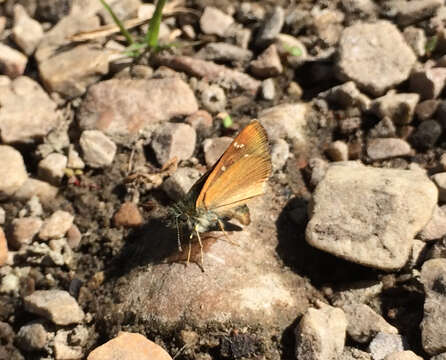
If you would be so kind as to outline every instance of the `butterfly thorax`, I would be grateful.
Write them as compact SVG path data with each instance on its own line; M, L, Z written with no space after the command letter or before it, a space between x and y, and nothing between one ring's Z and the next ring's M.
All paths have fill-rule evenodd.
M195 230L201 233L206 232L212 229L215 225L219 217L215 212L195 207L195 203L193 201L189 201L189 199L184 199L175 204L170 208L171 218L174 222L172 223L178 222L179 226L184 227L185 225L190 232Z

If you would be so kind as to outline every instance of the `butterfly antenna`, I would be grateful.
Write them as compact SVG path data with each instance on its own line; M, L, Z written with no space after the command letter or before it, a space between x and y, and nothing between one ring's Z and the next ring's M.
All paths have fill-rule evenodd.
M180 229L178 221L178 216L175 217L177 232L177 237L178 249L181 253L182 250L181 241L181 236Z
M217 221L221 230L223 233L227 241L233 245L237 246L241 246L235 242L234 241L230 239L228 235L224 229L224 225L222 221L218 218L217 217Z

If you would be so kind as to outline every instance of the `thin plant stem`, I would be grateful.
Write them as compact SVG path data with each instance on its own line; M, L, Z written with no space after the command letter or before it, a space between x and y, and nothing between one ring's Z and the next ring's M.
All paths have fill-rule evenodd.
M145 38L146 43L147 43L149 48L154 49L158 49L158 42L159 32L162 16L162 11L164 7L168 0L158 0L154 13L150 22L149 28Z
M111 8L105 1L106 0L100 0L105 9L106 9L111 16L113 20L119 28L122 34L126 39L129 45L130 45L134 44L134 40L121 21L120 21Z

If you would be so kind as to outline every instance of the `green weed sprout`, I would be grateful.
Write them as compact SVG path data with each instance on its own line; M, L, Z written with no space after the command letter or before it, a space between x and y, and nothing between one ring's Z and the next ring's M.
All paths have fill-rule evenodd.
M144 42L136 41L128 31L105 0L99 0L110 15L117 26L119 27L120 31L125 38L127 42L128 46L125 52L128 56L137 57L147 48L153 51L157 51L160 49L158 41L159 36L159 32L162 16L162 12L167 0L158 0L156 6L155 11L151 19L150 18L149 28L144 38Z

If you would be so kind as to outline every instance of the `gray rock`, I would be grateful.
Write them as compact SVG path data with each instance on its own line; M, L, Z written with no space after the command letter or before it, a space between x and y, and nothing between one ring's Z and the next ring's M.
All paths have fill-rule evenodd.
M3 225L4 224L6 219L6 215L5 211L1 206L0 208L0 225Z
M257 91L261 84L258 80L254 79L250 76L240 71L234 70L224 66L216 64L212 62L185 56L159 55L157 58L158 64L167 66L176 70L185 72L190 75L200 78L204 78L211 82L215 82L226 88L238 88L248 92L254 95Z
M433 118L439 107L440 103L440 101L435 99L428 99L430 100L425 100L417 104L416 108L415 109L415 113L418 119L423 121L428 119Z
M423 239L421 240L428 241L437 240L441 238L446 235L446 207L444 206L440 207L436 206L431 219L428 223L418 235L418 238Z
M38 167L38 175L41 179L50 183L54 185L59 185L65 173L65 170L67 166L67 156L57 153L52 153L39 162Z
M404 140L397 138L376 138L370 140L367 145L367 155L373 160L381 160L390 158L394 157L407 156L411 154L412 150L409 144Z
M110 0L106 2L113 10L116 15L121 21L131 19L137 17L138 13L141 13L139 9L142 4L141 0ZM101 7L96 15L99 15L105 24L115 24L113 19L107 10L103 7Z
M286 63L292 68L297 68L308 60L308 52L304 44L297 38L287 34L281 33L277 35L274 43L276 46L281 59L285 59Z
M438 190L423 172L414 171L345 166L331 166L322 180L318 185L313 196L313 205L311 211L311 219L306 229L306 239L309 244L334 255L363 265L384 270L400 269L408 260L414 236L424 227L431 218L438 196Z
M61 290L38 290L27 296L23 299L25 310L48 319L57 325L63 325L76 324L82 322L85 316L84 313L76 301L67 291Z
M85 166L85 164L81 158L79 154L75 149L73 145L70 145L68 149L67 163L67 167L71 169L83 169Z
M221 37L224 37L227 30L231 25L234 21L234 19L220 10L214 7L210 6L206 6L200 18L200 28L204 34L217 35Z
M310 182L312 186L316 186L322 179L325 175L327 170L328 170L329 164L326 160L319 158L312 158L308 161L308 165L311 170L311 178Z
M251 73L255 76L259 78L265 78L274 77L282 73L283 69L279 55L276 47L273 43L255 60L251 61L250 65Z
M26 55L31 55L34 51L41 40L44 34L41 24L37 21L29 17L25 9L22 5L18 4L14 6L14 22L12 30L12 33L14 41L23 51Z
M205 110L199 110L188 116L185 120L185 122L192 126L195 130L200 131L207 131L212 127L213 123L213 119L211 114Z
M41 323L37 322L33 322L22 326L19 330L17 334L17 341L18 345L22 350L27 351L36 351L43 350L47 344L50 334Z
M421 272L421 281L423 284L426 296L424 306L424 315L421 324L421 338L423 347L426 352L431 355L436 355L446 351L446 325L444 321L444 314L446 310L446 282L445 278L446 270L446 259L439 258L430 260L424 263Z
M371 353L373 360L381 360L385 359L387 355L397 352L404 351L405 347L404 341L401 335L382 333L378 333L374 339L370 343L367 350Z
M420 123L411 136L410 139L413 146L418 149L425 150L434 147L437 141L441 135L443 131L442 127L437 121L433 120L427 120Z
M0 135L3 143L30 142L41 139L49 133L58 124L58 117L55 104L37 82L27 77L19 77L7 85L0 87L0 102L2 105L0 108Z
M261 91L261 95L264 100L274 100L276 94L275 87L274 79L270 78L268 79L267 79L262 82Z
M437 355L430 358L430 360L446 360L446 353L442 353L442 354Z
M202 174L196 169L187 167L181 167L166 180L163 182L162 187L163 189L170 198L176 201L178 201L184 197L190 189L195 182L200 178Z
M179 160L187 160L192 156L195 149L196 141L196 132L190 125L181 123L165 123L161 125L154 131L151 145L159 164L163 165L168 161L176 157Z
M274 41L276 37L280 32L283 26L284 22L284 11L282 7L276 6L271 13L266 16L262 25L256 37L255 44L258 47L265 47Z
M198 110L198 105L192 90L185 82L178 78L166 78L145 80L140 79L132 80L113 79L101 82L90 87L78 113L80 128L89 130L94 129L100 130L113 137L137 133L148 125L168 120L173 117L188 115Z
M213 166L227 148L232 143L233 139L229 137L221 137L217 138L204 139L203 143L203 148L206 165L209 167Z
M332 307L323 303L319 303L319 309L311 308L306 312L300 321L296 331L296 358L304 360L308 360L312 359L316 360L331 359L337 358L342 354L344 346L347 323L346 317L342 309Z
M392 24L386 21L379 21L375 23L357 23L348 27L343 32L339 44L338 74L341 80L345 81L350 80L354 81L358 87L375 96L381 95L388 89L406 80L409 76L412 68L416 61L416 57L411 48L408 46L399 30Z
M344 13L340 11L334 9L326 8L324 9L314 8L311 13L313 20L311 26L312 30L316 33L316 36L328 46L332 46L336 45L339 40L341 33L343 29Z
M348 325L347 328L347 334L355 341L361 343L367 343L380 332L390 334L397 334L398 330L389 324L385 319L366 304L353 304L344 306L343 309L347 318Z
M251 51L232 44L221 42L213 42L205 45L196 55L198 57L205 60L224 62L245 62L250 60L253 56Z
M420 264L422 264L426 257L427 244L425 241L417 240L419 239L414 239L409 259L404 268L405 269L412 269L416 267L419 267Z
M423 100L430 99L434 99L438 97L443 89L445 84L446 76L446 68L427 68L415 71L411 74L409 84L410 90L419 94Z
M27 57L20 52L4 44L0 44L0 68L2 69L2 73L8 76L13 79L19 76L23 75L28 60Z
M426 47L427 39L425 33L422 29L411 26L404 28L403 35L406 41L411 47L415 54L419 57L423 57L426 52Z
M401 125L408 124L412 122L415 109L420 97L418 94L389 92L386 95L374 100L371 105L371 111L381 118L388 117L397 125Z
M215 84L210 85L205 87L202 92L201 96L201 100L205 109L212 113L216 113L224 111L226 107L227 102L225 93L223 89L219 86Z
M237 20L243 23L259 22L263 19L265 15L265 11L264 7L260 4L255 2L243 2L238 5L236 16Z
M62 210L56 210L49 218L45 220L39 232L39 238L43 240L47 240L60 238L64 236L68 230L73 224L74 216L67 212Z
M0 178L0 198L4 198L8 197L12 195L24 184L28 177L25 166L22 156L18 151L11 147L7 145L0 145L0 172L2 175Z
M271 152L271 158L272 166L274 171L280 171L285 165L290 155L290 153L289 144L283 139L277 139L272 143Z
M86 130L82 132L79 142L82 152L83 159L88 166L96 168L100 168L110 166L114 159L117 149L116 144L108 137L102 132L97 130L96 130Z

